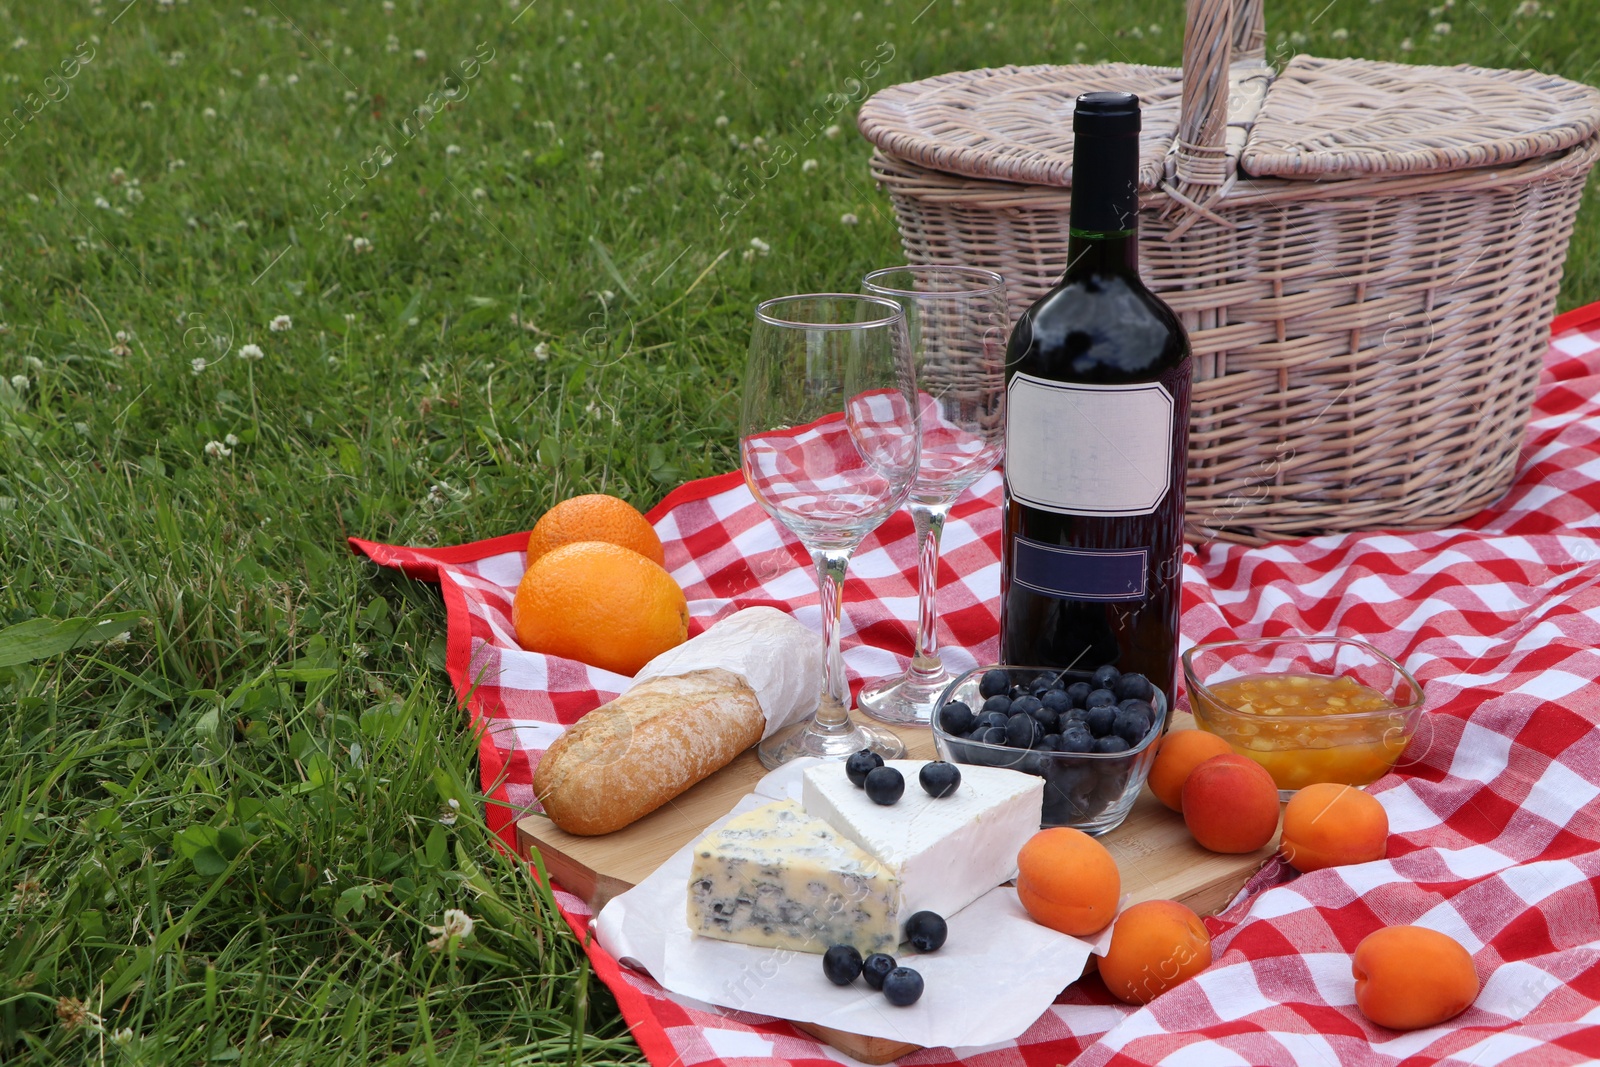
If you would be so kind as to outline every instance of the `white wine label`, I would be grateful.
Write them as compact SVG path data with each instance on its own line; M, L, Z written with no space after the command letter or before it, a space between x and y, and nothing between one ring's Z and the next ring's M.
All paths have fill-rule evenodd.
M1033 507L1061 514L1108 516L1141 515L1154 511L1171 489L1175 402L1161 383L1104 386L1057 382L1019 373L1010 380L1007 397L1005 476L1011 498Z

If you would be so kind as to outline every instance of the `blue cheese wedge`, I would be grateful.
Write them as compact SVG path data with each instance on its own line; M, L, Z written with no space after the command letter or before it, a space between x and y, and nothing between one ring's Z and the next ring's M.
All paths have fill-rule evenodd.
M918 773L926 761L893 759L885 765L899 770L907 782L902 798L891 806L876 804L847 778L842 760L810 767L804 774L802 796L805 813L823 820L874 857L902 883L901 913L908 916L919 910L931 910L946 918L1016 875L1018 851L1040 827L1044 782L1040 777L1008 769L961 764L961 783L953 795L943 798L932 798L918 783Z
M881 863L821 820L808 816L796 801L784 799L738 815L696 844L688 887L688 926L696 934L749 945L821 953L834 944L852 944L864 954L893 950L899 939L900 883Z

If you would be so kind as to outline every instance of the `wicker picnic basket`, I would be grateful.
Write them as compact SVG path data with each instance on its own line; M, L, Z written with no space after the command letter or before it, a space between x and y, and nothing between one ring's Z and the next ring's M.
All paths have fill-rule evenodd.
M892 200L909 262L984 266L1005 276L1015 316L1057 281L1065 264L1071 173L1071 112L1076 94L1097 89L1132 90L1145 103L1141 157L1141 272L1189 329L1195 361L1187 509L1189 535L1247 542L1359 529L1440 527L1475 513L1502 495L1514 474L1583 185L1600 148L1600 90L1540 73L1295 57L1278 73L1265 63L1262 0L1190 0L1182 69L1127 65L1009 67L950 74L885 89L863 104L858 125L875 147L872 170Z

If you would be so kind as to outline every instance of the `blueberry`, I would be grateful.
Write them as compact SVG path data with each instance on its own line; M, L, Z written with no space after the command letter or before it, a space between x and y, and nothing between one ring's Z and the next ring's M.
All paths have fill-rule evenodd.
M1109 689L1117 683L1121 676L1120 671L1114 666L1107 664L1097 668L1091 676L1091 684L1096 688L1104 688Z
M1040 741L1039 747L1040 751L1055 752L1063 751L1062 744L1062 736L1058 733L1048 733Z
M1012 701L1009 696L1002 694L987 697L982 707L981 711L985 713L994 712L1009 715Z
M979 715L978 725L989 727L997 726L1003 728L1009 719L1009 713L1001 711L990 711Z
M862 787L867 776L873 769L883 766L883 761L882 757L868 749L864 749L850 755L845 762L845 772L850 781L858 787Z
M1073 706L1071 699L1065 691L1060 689L1052 689L1045 692L1040 698L1043 707L1055 712L1059 715L1071 710Z
M1045 821L1057 824L1081 821L1089 817L1097 778L1093 768L1061 762L1051 766L1046 772L1042 811Z
M1132 699L1150 700L1154 692L1154 687L1146 677L1139 673L1128 673L1120 676L1113 688L1119 699Z
M1122 738L1130 748L1138 745L1150 728L1150 719L1137 709L1118 710L1112 729L1112 735Z
M1001 669L990 669L983 674L979 684L979 694L986 698L1001 694L1008 693L1011 685L1008 673Z
M1007 740L1007 729L1002 726L989 726L978 739L987 744L994 745L1005 745Z
M1153 722L1155 718L1154 708L1147 701L1140 699L1126 699L1119 704L1119 709L1126 711L1137 711L1146 716L1146 718Z
M1085 753L1093 751L1094 745L1094 738L1086 728L1078 726L1063 730L1060 736L1060 751L1075 753Z
M1089 693L1095 688L1085 681L1076 681L1066 688L1067 696L1075 707L1086 707L1085 702Z
M1089 731L1094 737L1099 738L1106 736L1112 731L1115 722L1116 708L1108 706L1102 706L1091 709L1088 713L1085 721Z
M905 967L896 967L884 977L881 987L886 999L895 1006L908 1006L919 1000L924 988L924 982L921 976L916 970Z
M1085 699L1084 707L1091 710L1100 707L1107 707L1114 706L1117 701L1114 693L1108 689L1099 688L1090 692Z
M1038 675L1028 684L1028 692L1035 697L1040 697L1052 688L1055 676L1047 672Z
M1029 715L1019 713L1011 716L1005 729L1007 745L1016 748L1033 748L1042 733L1038 723Z
M976 718L971 707L963 701L950 701L941 708L939 716L939 726L947 733L961 735L969 733L973 727Z
M1011 714L1027 714L1031 715L1044 706L1038 698L1031 695L1027 695L1013 700L1009 710Z
M824 972L829 981L838 986L848 986L862 973L863 959L859 952L854 946L840 944L829 947L823 957L823 966Z
M884 953L873 953L864 959L861 974L868 986L876 990L882 989L885 977L898 966L893 956Z
M878 805L887 806L895 804L903 795L905 788L905 779L899 770L886 767L876 767L868 774L864 783L864 788L868 798Z
M951 795L958 789L961 779L961 773L953 763L942 761L934 761L926 764L919 770L919 783L928 794L936 798L943 798Z
M1056 712L1042 706L1037 710L1031 713L1032 716L1046 734L1059 732L1060 717Z
M948 928L945 919L933 911L924 910L914 913L905 923L905 939L919 952L932 952L940 948L947 940Z
M1131 747L1122 737L1112 734L1096 739L1094 749L1096 753L1111 754L1125 752Z

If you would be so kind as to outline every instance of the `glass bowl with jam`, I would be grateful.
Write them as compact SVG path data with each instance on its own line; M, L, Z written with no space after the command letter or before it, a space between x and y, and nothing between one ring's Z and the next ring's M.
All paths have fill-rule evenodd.
M1371 645L1358 640L1333 637L1282 637L1219 642L1195 646L1181 657L1191 708L1198 726L1225 738L1236 752L1260 763L1272 776L1284 800L1303 786L1322 782L1362 786L1376 780L1394 768L1417 729L1423 708L1422 688L1404 667Z

